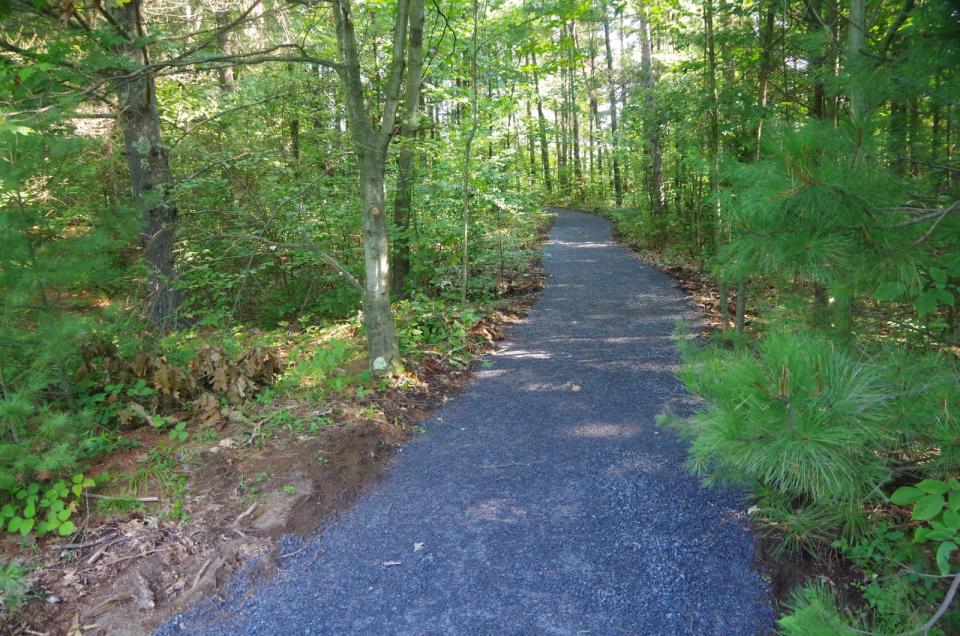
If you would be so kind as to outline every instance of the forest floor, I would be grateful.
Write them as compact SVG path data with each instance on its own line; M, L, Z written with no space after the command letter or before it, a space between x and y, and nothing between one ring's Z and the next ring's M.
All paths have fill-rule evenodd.
M122 435L130 442L100 456L86 472L90 476L110 474L111 489L87 496L84 525L68 543L51 537L27 546L8 535L0 545L0 555L20 559L26 550L33 554L32 599L22 611L0 622L0 632L15 634L148 634L180 611L215 593L252 559L257 559L257 575L267 580L282 573L281 565L287 556L278 539L286 536L313 537L382 475L388 461L402 443L417 434L419 421L460 391L471 376L470 361L502 339L506 326L523 318L542 288L544 276L540 262L532 262L526 271L513 272L501 289L501 300L468 332L467 347L456 355L422 355L393 386L365 388L351 384L366 365L362 355L352 356L335 375L345 380L339 391L325 393L322 400L263 389L259 396L222 410L224 418L212 426L203 410L177 413L192 434L186 443L171 444L168 431L141 426ZM346 323L318 331L316 347L333 338L362 350L356 331ZM280 364L291 365L294 351L282 351Z
M762 633L771 629L774 617L765 581L752 569L756 550L743 493L720 488L706 489L685 469L686 445L672 430L658 426L654 418L665 410L688 414L696 403L675 377L677 360L672 335L677 318L696 322L700 315L670 279L612 242L609 223L599 217L560 210L543 258L549 277L542 297L499 349L483 358L472 382L422 424L426 432L407 442L390 463L387 475L314 538L285 538L279 576L264 581L253 564L218 597L201 604L159 630L161 634L362 633Z

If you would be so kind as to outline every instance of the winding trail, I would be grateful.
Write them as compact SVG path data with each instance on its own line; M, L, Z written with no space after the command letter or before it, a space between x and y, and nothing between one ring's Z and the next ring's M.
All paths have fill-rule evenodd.
M466 391L443 407L426 424L428 431L404 446L391 463L387 477L296 555L283 561L283 575L249 592L242 580L234 584L225 604L201 606L160 630L167 634L590 634L595 635L756 634L770 631L774 619L761 578L750 569L754 547L745 519L743 498L736 492L702 488L684 469L685 445L672 432L654 426L654 417L666 406L687 411L693 403L674 375L676 358L670 335L676 319L698 317L671 281L612 242L609 223L596 216L560 210L545 251L548 285L526 320L512 329L510 341L490 356Z

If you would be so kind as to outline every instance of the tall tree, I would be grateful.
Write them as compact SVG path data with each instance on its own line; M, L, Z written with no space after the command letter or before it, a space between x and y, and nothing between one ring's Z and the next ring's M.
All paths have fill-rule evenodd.
M403 291L404 281L410 270L410 232L416 161L416 139L419 134L419 111L421 99L423 47L424 6L422 1L411 2L410 17L410 37L404 103L404 110L400 128L400 147L397 160L398 171L394 205L394 224L397 230L397 235L393 247L392 293L399 296Z
M398 370L401 365L395 322L390 305L390 269L389 228L385 206L385 176L388 147L391 141L402 89L408 33L411 13L422 12L422 8L411 10L411 4L422 4L423 0L400 0L397 4L388 72L384 88L379 126L375 126L367 99L357 42L352 0L337 0L333 7L340 58L340 62L335 65L345 89L349 127L358 164L363 234L364 262L363 317L371 372L380 375Z
M618 126L616 85L610 35L609 16L609 10L605 2L601 10L601 20L603 32L608 76L608 97L610 112L610 126L612 142L612 160L613 180L616 206L621 207L623 203L623 188L620 164L620 144L618 130Z
M177 208L168 196L172 183L167 147L163 144L155 82L146 45L147 37L142 17L140 0L131 0L123 4L111 5L105 11L117 29L116 52L130 63L130 67L114 73L114 84L118 99L117 121L122 131L133 197L141 212L142 223L141 238L144 248L144 258L148 271L149 295L149 312L153 322L159 329L169 329L177 324L180 299L174 284L175 267L174 242L178 219Z
M645 4L640 7L640 29L643 84L645 89L645 112L644 119L651 163L649 183L651 204L654 216L662 219L666 212L666 195L664 185L662 161L660 143L660 128L657 111L655 92L656 84L652 58L652 50L648 8Z

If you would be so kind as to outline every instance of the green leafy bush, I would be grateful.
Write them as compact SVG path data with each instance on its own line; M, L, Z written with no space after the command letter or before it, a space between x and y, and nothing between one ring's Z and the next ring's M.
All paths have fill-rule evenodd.
M960 481L952 477L949 482L933 479L925 479L912 486L899 487L890 498L893 502L900 505L912 505L912 519L924 523L915 530L914 541L921 544L933 541L937 546L935 556L937 568L943 576L950 574L954 568L951 564L951 557L960 544Z

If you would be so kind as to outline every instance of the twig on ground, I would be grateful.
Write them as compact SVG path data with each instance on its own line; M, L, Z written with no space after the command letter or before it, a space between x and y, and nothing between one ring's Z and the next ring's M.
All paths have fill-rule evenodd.
M285 554L280 555L280 559L288 558L300 553L306 550L309 546L305 546L295 551Z
M234 525L239 525L239 523L252 514L256 508L258 504L257 502L254 502L242 513L238 516L234 522Z
M145 497L123 496L112 496L93 494L88 494L89 497L97 499L106 500L135 501L147 503L159 502L162 500L158 497Z
M206 572L212 562L212 558L208 558L203 565L198 571L193 580L191 587L191 591L195 590L198 586L203 576Z
M522 462L507 463L503 464L487 465L478 465L477 468L486 469L505 468L509 467L530 466L540 463L543 460L534 460L536 461L526 463Z
M62 545L57 548L61 550L74 549L81 549L89 547L92 547L113 539L117 537L116 533L110 535L95 541L80 543L71 543Z
M157 549L150 550L140 553L126 556L115 559L104 564L102 564L104 568L127 560L148 556L147 555L161 551L159 548Z

